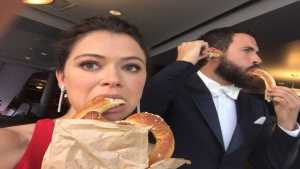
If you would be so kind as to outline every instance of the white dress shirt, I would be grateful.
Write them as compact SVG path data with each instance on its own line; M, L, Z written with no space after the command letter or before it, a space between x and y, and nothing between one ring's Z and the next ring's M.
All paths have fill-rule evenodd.
M217 111L219 121L221 128L222 136L225 149L226 151L229 145L236 126L237 120L237 115L235 101L237 98L239 94L240 88L237 87L233 85L224 86L209 78L202 73L203 72L198 71L198 75L203 81L206 86L209 90L212 96L215 107Z
M198 75L202 80L210 92L212 96L215 107L217 111L219 121L221 128L222 136L225 148L226 151L229 145L236 126L237 118L236 105L235 100L237 100L237 98L241 89L232 84L233 85L225 85L227 86L222 85L206 76L201 71L197 71ZM298 129L291 131L289 131L279 126L281 129L291 136L295 137L299 135L300 129L298 124Z

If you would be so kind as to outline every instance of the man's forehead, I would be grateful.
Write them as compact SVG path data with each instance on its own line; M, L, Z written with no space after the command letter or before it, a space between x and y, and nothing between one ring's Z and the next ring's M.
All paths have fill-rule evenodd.
M235 33L233 37L233 43L236 43L246 47L247 45L247 47L251 47L257 50L258 50L258 46L256 41L254 37L248 34L244 33Z

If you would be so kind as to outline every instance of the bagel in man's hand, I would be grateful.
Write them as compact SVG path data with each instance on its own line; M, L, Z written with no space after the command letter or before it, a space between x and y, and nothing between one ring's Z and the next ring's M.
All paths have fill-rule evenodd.
M256 69L251 69L251 71L249 73L263 80L265 85L265 100L267 100L269 102L273 99L268 96L266 91L271 88L276 86L276 82L273 77L273 76L266 71L265 70L258 68L254 68Z
M208 52L208 57L211 58L219 58L223 56L224 55L222 51L218 49L214 48L212 48L212 47L208 49L207 54Z

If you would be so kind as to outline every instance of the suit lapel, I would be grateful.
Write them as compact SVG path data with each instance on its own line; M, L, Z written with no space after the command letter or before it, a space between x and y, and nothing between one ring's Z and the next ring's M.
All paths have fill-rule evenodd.
M241 91L238 98L236 102L237 118L237 124L234 132L229 146L226 152L226 154L232 153L233 152L239 148L245 143L245 130L243 130L244 126L243 128L244 125L249 125L244 121L247 117L247 114L251 113L251 106L248 98L243 91Z
M195 75L191 76L187 83L188 88L192 88L194 90L190 90L190 94L195 104L201 113L203 117L221 145L225 150L224 146L222 134L218 116L212 97L208 89L196 73ZM249 125L247 118L252 118L248 116L254 113L253 112L252 106L256 106L251 104L252 103L246 93L242 89L236 102L237 118L237 124L234 132L229 146L226 152L227 155L235 151L247 142L247 134L245 128Z
M190 91L190 94L195 104L199 110L210 128L216 137L218 141L222 146L224 149L224 145L221 130L217 113L212 97L209 91L201 79L196 74L190 77L187 84L188 86L189 87L194 89Z

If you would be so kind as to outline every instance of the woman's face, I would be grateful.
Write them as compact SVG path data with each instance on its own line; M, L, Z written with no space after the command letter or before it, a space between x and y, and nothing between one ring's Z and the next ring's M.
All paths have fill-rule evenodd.
M146 57L144 52L138 43L132 38L126 34L114 33L107 31L95 31L85 35L75 43L67 59L63 72L57 72L57 77L60 86L64 86L67 92L70 105L70 109L68 113L72 113L76 112L85 104L90 100L99 95L112 98L122 98L126 103L103 114L108 120L120 120L125 118L133 111L140 99L146 79Z

